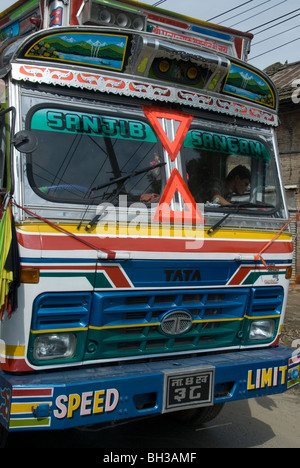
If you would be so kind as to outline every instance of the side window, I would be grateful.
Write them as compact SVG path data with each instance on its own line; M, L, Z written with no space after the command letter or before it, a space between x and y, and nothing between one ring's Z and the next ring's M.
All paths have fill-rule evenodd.
M7 153L6 155L7 147L6 143L7 139L7 114L4 114L0 119L0 188L1 192L5 192L8 188L8 184L7 177L8 177L7 170ZM6 86L4 80L0 79L0 99L1 109L5 107L6 99Z
M184 153L187 183L197 203L204 203L207 209L221 209L225 206L242 205L247 209L255 210L274 211L279 205L279 190L277 190L277 177L271 162L269 151L263 140L256 137L251 138L240 135L231 135L192 128L188 133L184 143Z
M104 112L97 114L84 111L59 107L48 108L37 106L31 113L29 119L29 127L36 135L38 139L38 147L32 154L28 161L27 168L29 181L35 192L44 198L57 202L95 204L103 202L118 203L120 195L126 195L128 203L147 201L147 197L159 198L161 191L161 163L157 138L146 119L138 115Z
M6 191L7 187L7 170L6 165L5 150L5 146L4 144L5 142L3 138L3 134L5 134L5 126L0 119L0 188L1 192L2 192Z

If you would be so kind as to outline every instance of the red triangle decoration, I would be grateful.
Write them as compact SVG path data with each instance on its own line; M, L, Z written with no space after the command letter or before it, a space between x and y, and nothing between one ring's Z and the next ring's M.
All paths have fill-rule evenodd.
M175 160L182 146L194 116L180 112L172 110L162 109L154 107L148 106L144 106L143 109L146 116L148 118L160 139L164 147L168 153L172 161L176 161ZM165 119L173 121L179 122L180 124L177 130L174 140L171 142L160 122L159 119Z
M194 224L199 223L204 223L205 221L202 214L197 205L191 193L185 183L178 170L174 168L163 192L160 202L155 211L153 218L155 222L167 221L172 223L175 222L181 222L179 223L189 222ZM169 208L176 191L181 195L188 211L177 211L169 210Z

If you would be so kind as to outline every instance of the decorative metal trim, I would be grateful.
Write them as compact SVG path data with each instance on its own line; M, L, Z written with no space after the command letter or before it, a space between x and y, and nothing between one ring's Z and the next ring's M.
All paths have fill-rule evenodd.
M237 99L234 100L229 97L224 97L214 93L210 94L198 92L189 89L163 84L158 84L148 79L143 78L143 80L133 77L116 75L114 77L104 73L98 73L59 67L13 63L12 66L12 78L18 81L26 81L78 88L85 90L93 90L98 92L119 95L168 103L176 103L180 105L214 112L231 116L238 117L272 126L278 126L278 118L276 113L271 111L267 111L259 106L254 106L248 105L244 102Z

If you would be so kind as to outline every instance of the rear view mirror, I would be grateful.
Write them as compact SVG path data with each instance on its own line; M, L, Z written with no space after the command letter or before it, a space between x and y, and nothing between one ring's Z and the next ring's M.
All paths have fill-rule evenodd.
M26 130L22 130L22 131L17 132L14 136L12 141L16 149L21 152L28 154L33 152L37 147L38 145L38 141L36 136L31 132Z

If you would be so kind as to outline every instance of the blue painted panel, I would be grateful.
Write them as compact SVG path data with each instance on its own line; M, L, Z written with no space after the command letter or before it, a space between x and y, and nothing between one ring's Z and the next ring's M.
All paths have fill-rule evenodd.
M38 331L49 330L69 329L76 328L83 328L88 326L89 322L90 309L92 297L91 293L73 293L44 293L37 297L34 302L33 309L32 330Z
M210 36L213 37L227 41L231 41L231 36L227 34L222 33L217 31L213 31L208 29L197 26L192 26L191 29L193 31L206 36Z
M215 368L215 394L214 403L231 401L286 392L288 386L290 359L293 351L286 348L278 347L274 348L217 354L206 356L154 362L126 364L115 366L92 367L39 374L32 374L20 376L0 373L0 395L4 394L5 388L9 389L12 405L5 405L5 410L11 407L10 430L62 429L143 416L161 413L163 409L164 396L164 380L165 372L187 373L195 370L200 372L207 366ZM26 405L21 407L20 413L16 404L21 402ZM38 419L39 414L45 419ZM43 397L37 398L39 392ZM39 399L41 407L36 404ZM23 413L28 408L28 414Z
M240 262L234 261L161 261L126 261L122 263L122 266L136 287L163 287L208 286L225 285L233 274L240 267Z

